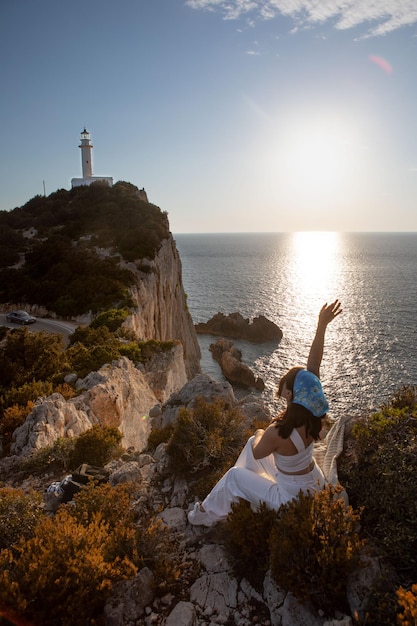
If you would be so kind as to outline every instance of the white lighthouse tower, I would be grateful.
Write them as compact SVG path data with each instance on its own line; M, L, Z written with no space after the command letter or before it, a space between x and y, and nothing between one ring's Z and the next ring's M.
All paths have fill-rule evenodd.
M93 146L91 143L90 134L85 128L81 134L81 143L79 147L81 148L82 171L82 175L84 179L92 178L92 150Z
M93 146L91 142L90 133L85 128L81 134L81 143L79 147L81 148L82 174L83 178L73 178L71 181L72 188L84 185L89 185L95 182L100 181L112 186L113 184L113 177L103 177L93 176L92 159L92 152Z

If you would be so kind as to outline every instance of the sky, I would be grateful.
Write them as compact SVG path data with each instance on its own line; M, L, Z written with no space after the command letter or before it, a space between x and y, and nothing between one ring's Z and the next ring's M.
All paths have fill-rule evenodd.
M172 233L334 231L417 231L417 0L70 0L0 0L1 99L0 210L11 210L37 195L71 187L71 178L81 176L80 134L85 127L91 134L93 149L93 174L126 181L146 190L150 202L167 211Z

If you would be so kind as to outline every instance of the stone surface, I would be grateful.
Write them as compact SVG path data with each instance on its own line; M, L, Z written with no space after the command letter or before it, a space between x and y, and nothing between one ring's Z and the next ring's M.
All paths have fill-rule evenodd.
M142 374L129 359L123 357L112 364L103 366L100 370L87 376L79 385L85 391L78 396L67 401L59 394L53 394L46 398L39 398L24 424L14 431L11 453L18 455L27 455L33 451L52 444L57 438L76 437L98 423L119 428L123 436L122 445L126 448L131 447L140 451L146 447L151 425L148 415L149 411L157 402L155 395Z
M366 616L366 612L369 604L369 590L379 578L383 576L380 560L376 557L369 556L363 559L363 567L359 568L349 575L347 586L347 596L349 604L351 608L352 614L357 614L360 620L364 620Z
M133 272L137 279L136 283L130 290L135 306L135 311L125 320L123 327L133 332L135 336L142 340L156 339L161 341L178 340L183 346L185 367L187 379L191 379L201 371L200 366L201 353L191 316L188 309L182 281L182 265L174 240L171 236L163 241L154 260L146 260L146 271L142 271L133 263L125 263L126 267ZM143 261L140 267L145 267Z
M200 578L195 581L190 590L190 600L194 603L203 608L208 606L212 608L215 613L229 617L237 606L237 599L238 585L236 579L226 572L219 572L211 574L203 574Z
M221 399L233 406L238 405L232 386L227 381L220 382L216 381L207 374L198 374L181 389L176 393L172 394L168 401L161 407L161 414L153 418L151 427L160 428L174 422L178 412L181 407L186 407L192 409L198 399L202 399L206 402L212 402L217 399Z
M264 390L265 386L264 381L260 378L255 376L251 369L247 365L242 362L242 354L240 350L236 349L231 341L221 337L216 343L210 345L210 350L215 360L219 363L224 375L229 382L238 386L248 388L254 388L260 390Z
M195 328L197 333L228 337L236 339L243 339L254 342L259 343L276 340L281 340L283 335L282 332L277 325L262 315L254 318L252 322L247 318L245 318L238 312L227 315L219 312L212 317L208 322L195 324Z
M105 621L105 626L122 626L123 624L136 623L143 616L146 606L152 602L154 595L153 590L154 582L154 578L153 574L149 568L143 567L133 579L119 582L114 585L113 592L106 604L104 613Z
M196 611L194 605L190 602L180 601L169 615L165 623L165 626L197 626L197 618Z

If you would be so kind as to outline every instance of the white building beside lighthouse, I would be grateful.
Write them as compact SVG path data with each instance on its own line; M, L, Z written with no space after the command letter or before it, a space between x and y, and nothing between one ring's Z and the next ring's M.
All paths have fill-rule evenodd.
M113 184L113 178L109 177L93 176L92 159L92 150L93 146L91 142L90 134L85 128L81 134L81 142L80 146L81 150L82 174L82 178L73 178L71 181L72 188L84 185L89 185L95 182L100 181L112 186Z

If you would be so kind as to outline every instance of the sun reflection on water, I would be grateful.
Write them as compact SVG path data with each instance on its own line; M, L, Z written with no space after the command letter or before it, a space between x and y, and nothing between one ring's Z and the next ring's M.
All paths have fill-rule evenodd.
M331 298L334 292L339 290L340 273L339 268L339 232L298 232L293 235L292 243L293 247L293 280L296 285L296 290L302 298L318 300Z
M340 234L336 232L297 232L290 236L285 278L286 286L285 300L282 304L284 338L278 351L284 365L290 367L295 364L288 361L286 357L291 354L302 363L306 362L308 351L312 341L319 312L323 304L331 302L337 298L343 300L343 263L342 244Z

